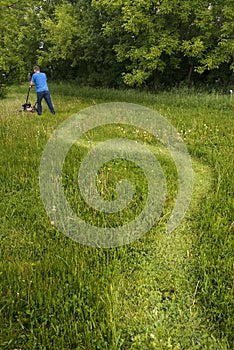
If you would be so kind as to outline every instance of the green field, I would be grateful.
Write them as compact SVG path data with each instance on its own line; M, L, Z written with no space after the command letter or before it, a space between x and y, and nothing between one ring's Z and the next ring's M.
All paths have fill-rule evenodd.
M129 90L124 91L84 88L66 83L51 85L51 92L57 115L52 117L44 103L43 115L16 112L24 101L28 86L10 87L7 99L0 100L1 184L1 250L0 255L1 261L0 348L12 350L63 350L105 350L224 349L234 349L234 305L233 301L234 279L233 198L234 190L234 102L229 94L198 92L188 89L151 93ZM136 192L130 207L117 215L104 215L87 206L77 188L77 170L90 145L114 137L129 138L142 143L156 155L165 173L167 188L165 207L158 221L148 233L132 243L114 248L98 248L86 246L68 238L55 227L48 217L41 200L39 184L39 170L42 153L52 133L60 123L78 111L103 102L128 102L143 105L157 111L175 127L186 145L192 159L194 175L194 187L190 206L182 222L175 231L165 235L165 225L173 208L178 189L176 168L169 154L163 151L157 139L143 130L136 130L123 125L101 128L89 133L70 150L65 162L63 184L65 192L76 213L95 225L115 227L133 219L144 206L147 186L144 175L139 168L124 160L107 163L98 175L97 187L104 199L112 199L116 197L115 183L126 176L135 184ZM35 96L33 91L29 99L34 102Z

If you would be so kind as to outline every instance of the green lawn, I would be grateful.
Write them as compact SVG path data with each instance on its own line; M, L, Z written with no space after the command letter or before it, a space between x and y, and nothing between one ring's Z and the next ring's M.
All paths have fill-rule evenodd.
M182 90L154 93L148 93L131 90L122 91L86 88L64 83L51 85L51 92L57 115L52 117L44 103L43 115L17 112L27 95L27 86L11 87L7 99L0 100L1 184L1 228L0 276L1 280L0 348L13 350L56 349L99 350L200 349L232 349L234 345L234 305L233 300L234 278L233 200L234 186L234 104L229 95ZM191 155L194 174L194 188L190 206L185 217L176 230L169 234L165 234L165 225L173 208L178 190L176 169L170 156L164 151L155 137L125 125L99 128L86 134L81 141L71 148L64 164L63 186L71 205L78 215L95 225L115 227L133 219L144 205L147 186L142 170L125 160L112 161L105 165L98 175L97 188L106 200L115 198L115 185L118 180L126 177L135 183L136 194L129 208L117 215L99 213L86 205L77 187L77 174L80 163L90 146L109 138L126 137L139 141L157 156L165 174L167 189L165 206L158 221L149 232L130 244L114 248L98 248L86 246L70 239L58 230L48 217L41 200L39 184L39 168L43 151L51 135L60 123L78 111L103 102L129 102L143 105L157 111L175 127L185 143ZM35 94L31 92L30 101L34 104Z

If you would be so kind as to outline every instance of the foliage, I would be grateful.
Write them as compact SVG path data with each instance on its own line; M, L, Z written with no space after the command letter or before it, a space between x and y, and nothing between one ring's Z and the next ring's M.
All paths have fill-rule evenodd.
M35 53L40 41L39 34L39 28L40 24L38 20L36 7L33 8L33 2L25 1L12 2L10 5L9 2L3 1L1 4L1 16L0 25L2 34L0 40L0 70L3 71L9 82L15 81L19 81L28 79L28 73L35 59Z
M187 77L190 82L193 72L201 73L218 68L225 62L232 68L233 60L233 47L232 43L233 29L233 12L229 2L212 2L200 0L195 1L187 0L182 2L177 0L172 1L164 0L160 2L138 1L117 1L97 0L92 2L99 8L107 11L110 19L104 25L104 30L107 35L117 34L122 40L114 47L119 61L125 62L125 72L123 72L124 81L129 85L141 85L145 82L157 83L167 79L163 73L169 69L172 73L170 84L176 78L175 74L176 70L181 70L178 83ZM183 65L187 68L187 74L183 76ZM226 47L222 53L222 46ZM156 71L159 78L156 77Z
M41 52L39 62L43 65L51 65L52 69L58 73L57 78L61 79L66 78L74 78L78 77L80 82L90 85L100 85L117 86L118 74L120 77L119 69L119 65L116 61L110 40L102 35L102 15L92 7L90 1L82 0L75 2L67 2L61 5L55 6L53 17L49 17L43 21L42 26L44 33L43 39L45 47Z
M25 81L28 77L34 64L40 64L46 72L55 79L77 79L81 84L118 87L124 84L128 86L138 86L156 88L184 84L192 85L200 82L204 83L229 84L233 83L234 29L233 0L216 1L190 0L181 1L177 0L148 1L144 0L111 0L43 1L21 0L16 2L3 0L0 6L2 15L0 21L1 36L0 41L0 69L6 75L8 82L17 81Z

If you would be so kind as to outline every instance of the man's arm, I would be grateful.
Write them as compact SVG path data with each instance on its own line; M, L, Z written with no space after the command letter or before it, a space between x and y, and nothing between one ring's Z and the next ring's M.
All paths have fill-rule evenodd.
M30 87L34 86L35 84L34 74L33 73L31 80L29 84Z

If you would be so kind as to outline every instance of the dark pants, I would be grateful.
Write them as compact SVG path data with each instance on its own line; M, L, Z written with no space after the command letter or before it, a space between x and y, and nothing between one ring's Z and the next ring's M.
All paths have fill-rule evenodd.
M41 103L43 98L44 98L52 114L55 114L54 108L51 100L50 93L49 91L42 91L37 93L37 106L38 114L41 115L42 113L42 105Z

